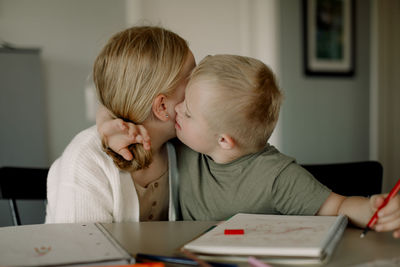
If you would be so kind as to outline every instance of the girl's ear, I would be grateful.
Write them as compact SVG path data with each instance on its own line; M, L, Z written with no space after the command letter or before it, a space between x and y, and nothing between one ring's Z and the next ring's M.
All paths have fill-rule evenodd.
M163 121L167 121L169 120L169 116L167 106L167 97L163 94L159 94L155 99L153 102L152 109L152 111L155 117L160 120Z
M220 134L218 138L218 142L219 146L223 149L229 150L235 148L236 144L236 143L232 137L226 134Z

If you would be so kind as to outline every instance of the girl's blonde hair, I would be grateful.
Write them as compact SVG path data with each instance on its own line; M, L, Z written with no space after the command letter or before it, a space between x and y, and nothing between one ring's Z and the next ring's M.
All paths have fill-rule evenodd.
M244 151L253 152L260 150L266 145L276 125L283 96L277 85L275 77L271 70L261 61L253 58L231 55L215 55L204 58L194 70L191 75L188 87L200 80L204 86L203 90L207 90L212 96L203 111L205 118L211 129L220 134L224 133L229 134Z
M95 60L93 71L93 78L100 102L117 118L130 122L140 124L152 114L151 110L153 101L157 95L164 94L168 96L173 94L179 81L179 75L182 69L189 50L186 41L176 34L168 30L159 27L145 26L128 28L112 36ZM127 161L117 154L106 148L107 153L112 156L115 163L122 170L133 171L148 167L151 162L151 152L144 150L142 144L134 144L129 147L135 158L131 161Z

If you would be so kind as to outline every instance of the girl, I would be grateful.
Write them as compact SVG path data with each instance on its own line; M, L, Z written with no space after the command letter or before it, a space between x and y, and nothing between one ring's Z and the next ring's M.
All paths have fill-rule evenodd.
M115 153L110 157L104 152L102 142L95 126L87 129L78 134L67 147L61 157L54 162L49 170L47 189L47 206L46 223L107 222L156 220L174 220L179 217L177 193L178 186L174 146L166 142L175 136L175 105L183 100L188 77L195 65L194 58L185 40L174 33L162 28L145 26L130 28L116 34L111 38L95 60L93 71L93 77L100 102L110 112L112 117L125 121L141 124L145 127L152 141L151 150L145 150L142 145L133 145L128 148L135 155L135 159L127 164Z

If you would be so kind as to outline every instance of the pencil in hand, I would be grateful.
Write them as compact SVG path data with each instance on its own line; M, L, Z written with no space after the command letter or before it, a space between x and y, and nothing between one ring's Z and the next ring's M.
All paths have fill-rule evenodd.
M362 233L361 232L360 238L364 238L368 231L372 229L370 228L377 222L378 218L378 212L387 205L390 200L399 192L400 188L400 178L392 189L388 195L384 200L384 201L371 218L367 225Z

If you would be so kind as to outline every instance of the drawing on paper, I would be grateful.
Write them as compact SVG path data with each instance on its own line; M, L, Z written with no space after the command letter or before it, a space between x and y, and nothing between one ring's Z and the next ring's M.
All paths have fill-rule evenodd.
M326 220L313 220L314 216L304 216L299 218L297 215L296 218L289 216L273 216L263 215L258 217L254 217L250 222L247 217L237 217L237 219L233 221L227 221L224 225L224 227L232 229L244 229L245 234L237 236L238 235L224 235L223 229L219 228L215 228L205 237L210 244L215 244L229 242L235 242L237 245L242 244L258 246L258 245L273 244L278 246L282 243L290 243L294 246L307 243L311 245L315 245L319 243L333 223L332 218L326 217Z

